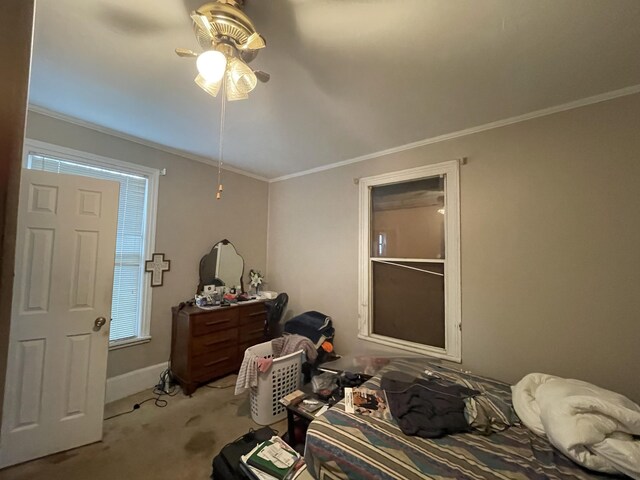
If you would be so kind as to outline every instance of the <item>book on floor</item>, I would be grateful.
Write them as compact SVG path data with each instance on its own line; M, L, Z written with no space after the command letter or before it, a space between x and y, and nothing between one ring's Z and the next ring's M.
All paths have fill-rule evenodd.
M282 480L286 478L290 478L300 468L300 464L302 460L299 454L296 452L279 437L275 436L270 439L260 444L245 456L241 457L241 461L245 464L253 475L260 480L269 480L273 479Z
M253 480L279 480L274 477L256 468L241 462L240 469L246 478ZM300 458L288 475L284 480L294 480L306 473L306 465L304 459Z
M240 462L240 470L246 478L253 480L279 480L274 477L254 467L250 466L243 462Z

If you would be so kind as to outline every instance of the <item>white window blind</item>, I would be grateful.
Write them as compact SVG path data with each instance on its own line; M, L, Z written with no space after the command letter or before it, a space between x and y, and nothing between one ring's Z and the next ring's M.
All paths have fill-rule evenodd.
M28 168L50 172L77 175L120 182L120 189L113 290L110 336L110 341L119 341L140 336L140 329L142 318L142 307L144 295L144 253L148 181L146 177L123 172L111 167L106 168L38 155L33 154L29 156Z

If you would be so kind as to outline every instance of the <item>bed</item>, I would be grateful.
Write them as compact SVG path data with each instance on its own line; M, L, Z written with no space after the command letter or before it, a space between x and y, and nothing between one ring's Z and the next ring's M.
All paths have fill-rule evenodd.
M515 424L503 431L486 436L475 433L451 435L437 439L426 439L404 435L395 422L345 412L344 402L339 403L311 423L307 431L305 457L309 470L319 479L439 479L449 478L462 479L601 479L624 478L598 474L580 467L551 446L546 440L536 435L518 422L511 408L511 393L509 385L467 373L445 366L439 362L416 358L394 360L363 386L380 387L380 377L387 371L409 372L417 377L424 376L425 369L435 372L442 378L472 386L485 394L485 399L499 410L501 405L510 411Z

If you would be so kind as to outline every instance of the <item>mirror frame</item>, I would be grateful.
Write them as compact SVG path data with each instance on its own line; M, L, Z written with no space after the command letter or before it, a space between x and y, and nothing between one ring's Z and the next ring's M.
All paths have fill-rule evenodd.
M203 290L205 285L202 279L202 274L203 264L205 259L213 255L219 245L231 245L235 252L243 261L243 266L242 271L240 277L240 281L241 293L245 293L244 281L245 263L244 258L238 252L234 244L226 238L222 240L215 243L211 249L208 254L206 254L200 259L199 266L199 281L197 289L196 294L200 294Z

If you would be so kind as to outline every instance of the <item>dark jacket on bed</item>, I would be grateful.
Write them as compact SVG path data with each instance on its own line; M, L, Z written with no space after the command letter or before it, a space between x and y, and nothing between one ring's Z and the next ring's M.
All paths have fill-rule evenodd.
M386 375L381 379L381 386L387 396L391 413L397 421L402 431L407 435L418 436L426 438L435 438L450 434L469 431L469 427L464 414L464 398L478 394L478 392L456 384L442 380L415 379L409 381Z

